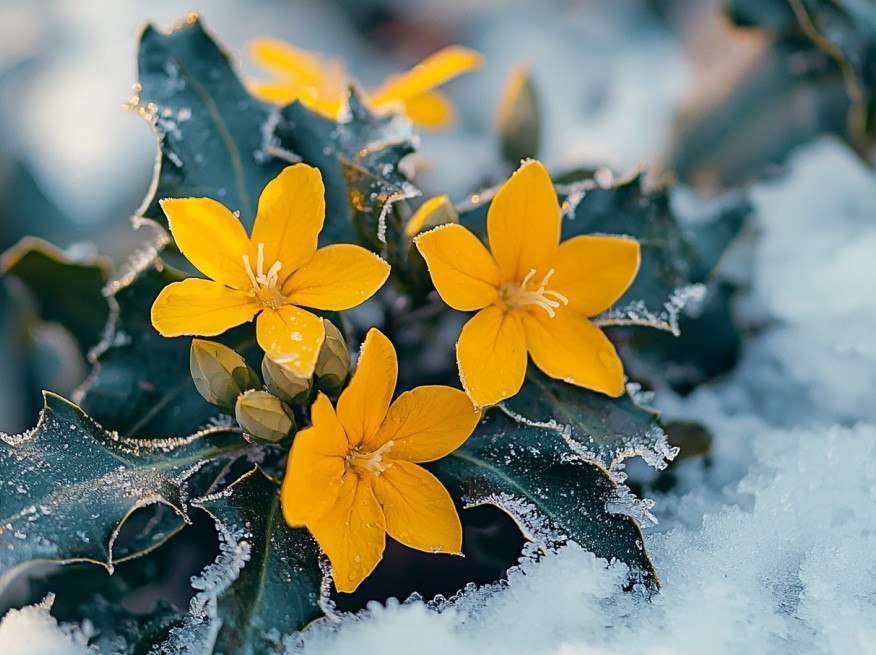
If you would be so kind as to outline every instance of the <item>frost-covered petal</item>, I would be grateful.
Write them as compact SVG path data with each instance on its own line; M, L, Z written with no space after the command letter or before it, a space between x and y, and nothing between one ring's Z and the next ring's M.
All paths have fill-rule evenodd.
M353 592L373 570L382 558L385 546L386 528L384 513L371 488L370 475L361 478L349 470L344 476L335 502L321 517L308 523L307 527L331 562L335 585L338 591L348 593Z
M245 292L229 288L217 282L196 278L188 279L168 285L160 292L151 309L151 320L154 327L162 336L171 337L186 335L211 336L221 334L230 328L251 320L260 308L251 295Z
M505 311L495 306L491 306L482 310L466 323L462 330L456 349L461 382L470 398L479 406L491 405L514 395L520 390L524 380L526 368L526 339L518 312Z
M421 234L415 240L417 248L426 261L433 283L442 299L451 307L460 311L472 311L482 309L497 299L499 280L499 271L493 258L478 238L466 228L457 224L448 224Z
M437 478L420 466L406 461L394 460L379 475L373 477L372 484L375 495L383 509L388 534L401 543L412 548L426 552L460 554L462 541L462 527L450 495Z
M257 262L259 244L263 244L264 267L267 271L276 261L282 264L278 278L282 282L316 253L318 236L323 227L325 215L325 190L319 170L306 164L295 164L284 169L266 185L259 198L257 214L253 228L251 262Z
M335 244L320 249L286 281L283 291L290 303L324 310L341 311L357 306L369 298L384 284L390 273L390 266L382 259L370 251L354 244Z
M325 337L325 329L322 319L307 311L290 305L285 305L276 310L267 308L258 316L256 334L258 344L274 362L289 369L301 377L308 378L313 375L319 352Z
M213 280L234 288L248 290L251 284L244 265L243 257L250 252L250 241L240 220L225 206L211 198L171 198L160 201L176 245L185 257L202 273Z
M622 395L625 389L622 363L612 343L599 328L582 316L566 311L559 311L553 318L536 308L525 314L523 321L526 334L526 346L536 366L548 375L574 385L598 391L614 397Z
M328 398L319 393L311 408L312 427L300 431L295 437L289 455L287 467L281 490L282 511L287 522L292 527L304 526L308 521L324 515L337 500L345 470L345 460L348 450L348 443L344 431Z
M387 337L373 327L367 334L361 350L355 373L351 381L340 397L337 404L337 413L351 444L356 446L376 434L387 413L397 380L398 367L395 349Z
M436 385L417 387L400 395L392 404L383 423L375 436L365 441L365 448L375 450L389 441L394 442L389 452L392 458L416 462L430 462L445 456L458 448L471 434L480 418L480 412L473 407L471 399L462 391L445 386Z
M555 271L551 279L551 288L565 296L569 302L568 309L589 317L599 314L613 305L631 285L639 269L640 261L640 248L638 242L629 239L595 236L577 236L564 242L560 245L552 265Z
M524 163L499 190L488 209L487 228L490 249L505 281L522 281L531 269L549 269L559 243L561 219L556 191L545 167L539 161L529 160Z

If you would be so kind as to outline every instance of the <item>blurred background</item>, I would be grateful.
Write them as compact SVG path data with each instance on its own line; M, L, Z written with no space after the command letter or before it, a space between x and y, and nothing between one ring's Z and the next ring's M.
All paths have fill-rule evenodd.
M554 173L577 167L608 166L621 175L644 163L654 184L677 180L707 192L742 184L780 164L790 148L822 132L846 133L849 102L838 67L819 50L806 46L786 0L540 0L210 0L197 7L188 0L155 0L145 3L92 0L0 0L0 252L29 235L44 238L85 261L101 252L119 264L145 237L131 229L130 219L148 192L157 146L148 122L123 108L136 78L135 57L139 32L147 21L168 29L194 9L235 57L244 76L258 75L243 47L253 37L270 35L346 61L351 74L366 86L378 84L388 73L405 70L444 45L460 43L482 52L487 66L446 85L459 114L452 130L422 135L417 182L427 195L447 192L454 201L508 174L499 154L495 117L502 87L514 63L524 63L530 70L542 119L539 156ZM69 334L35 319L38 308L9 277L0 286L0 431L15 432L33 425L43 387L68 396L88 370ZM57 280L56 294L64 295L64 280Z

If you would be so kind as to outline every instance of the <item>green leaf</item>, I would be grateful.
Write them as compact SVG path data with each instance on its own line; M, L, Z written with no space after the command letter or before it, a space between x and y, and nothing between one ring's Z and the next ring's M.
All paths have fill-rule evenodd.
M239 434L230 430L216 429L179 440L154 442L126 439L103 429L75 405L58 396L46 392L44 409L37 427L18 436L0 435L0 480L5 480L0 525L0 590L24 568L39 562L94 562L112 571L116 556L113 543L126 522L137 509L157 503L165 504L186 521L186 481L207 460L234 458L252 446L243 441ZM163 532L154 532L140 541L140 553L161 545L169 535Z
M288 528L280 510L279 484L266 476L259 468L254 468L226 489L216 494L193 501L193 505L207 511L216 522L222 551L217 561L205 570L195 584L203 591L191 601L192 615L186 625L173 631L164 647L170 652L179 652L184 647L196 647L199 652L257 655L283 652L283 638L299 631L312 621L322 616L321 600L322 574L319 564L319 549L307 530Z
M0 273L17 278L27 289L36 302L39 315L43 320L58 322L68 329L76 340L83 354L97 343L109 316L109 306L102 293L110 274L111 262L107 258L97 257L80 261L49 243L39 239L26 237L0 256Z
M640 456L654 468L664 469L677 453L669 446L665 433L659 425L657 413L636 403L629 394L615 398L567 384L548 377L531 366L523 387L517 395L502 402L499 408L521 424L552 430L582 458L595 462L610 472L614 472L619 464L628 457Z
M648 504L634 499L625 487L619 485L599 463L585 457L554 429L521 423L493 408L463 446L447 457L427 466L467 506L492 504L506 511L520 526L525 536L543 551L549 551L571 540L601 557L623 561L630 567L629 583L656 590L658 582L655 570L644 548L642 534L633 516L646 520L650 517Z
M241 213L241 220L250 229L255 218L258 198L264 186L289 164L266 153L264 128L272 114L273 108L251 96L236 75L229 57L204 29L201 21L192 17L167 34L148 24L140 39L138 58L140 92L130 105L152 124L159 142L160 156L154 191L139 212L166 227L167 223L158 201L170 197L209 197Z

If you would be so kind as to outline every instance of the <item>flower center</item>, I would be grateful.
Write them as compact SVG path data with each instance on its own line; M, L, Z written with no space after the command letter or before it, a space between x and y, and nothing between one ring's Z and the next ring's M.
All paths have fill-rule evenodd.
M536 269L531 269L519 285L513 281L503 284L499 290L499 297L510 309L523 310L532 304L545 310L552 319L556 315L555 310L562 305L568 305L568 298L558 292L545 289L555 270L551 268L535 288L536 284L531 282L536 274Z
M366 452L356 448L351 450L346 457L347 464L349 468L358 473L368 473L377 476L381 474L385 469L391 467L393 464L383 462L383 457L391 448L395 444L391 439L377 449L371 452Z
M256 297L262 306L277 309L284 305L286 299L278 287L278 276L282 266L280 261L275 261L266 274L264 270L264 243L258 243L257 248L257 264L255 273L252 268L249 255L244 253L243 260L245 269L251 281L251 294Z

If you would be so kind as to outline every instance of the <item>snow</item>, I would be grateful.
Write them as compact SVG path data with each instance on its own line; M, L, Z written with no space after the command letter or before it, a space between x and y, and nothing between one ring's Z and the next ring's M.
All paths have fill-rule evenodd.
M87 647L87 638L84 632L69 628L61 628L48 611L52 601L47 601L38 605L27 607L20 610L11 609L0 624L0 652L10 655L87 655L92 652Z

